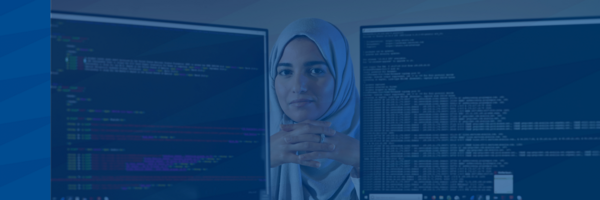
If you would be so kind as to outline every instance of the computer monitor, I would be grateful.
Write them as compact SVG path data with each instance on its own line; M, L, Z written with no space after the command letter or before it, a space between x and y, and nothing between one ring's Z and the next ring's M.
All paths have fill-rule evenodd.
M476 200L569 199L586 199L595 197L600 176L600 52L600 18L572 18L564 19L492 21L374 26L361 26L360 46L361 72L361 199L379 200L384 199Z
M105 16L58 12L52 12L51 17L51 106L51 190L53 200L200 199L264 199L266 185L266 110L266 72L267 30L263 29Z

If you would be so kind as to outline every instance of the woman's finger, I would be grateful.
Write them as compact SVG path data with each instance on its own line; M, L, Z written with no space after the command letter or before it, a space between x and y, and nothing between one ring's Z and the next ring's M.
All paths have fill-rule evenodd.
M322 143L308 142L303 142L299 143L288 145L287 151L332 151L335 149L335 145L333 144Z
M320 126L316 126L309 124L307 124L303 126L290 132L290 134L298 134L296 135L305 134L324 134L327 136L331 136L335 135L336 131L334 129L327 127Z
M304 123L311 124L317 126L322 126L329 127L331 126L331 122L323 121L310 120L306 120L300 123Z
M311 167L319 168L321 164L320 163L320 162L312 160L300 160L298 155L292 154L290 154L286 156L286 163L294 163Z
M293 128L293 124L281 124L280 126L281 130L288 132L294 130Z
M299 161L298 164L311 167L318 168L321 166L321 163L317 161L309 160L301 160L303 161Z
M290 124L286 125L281 125L283 131L290 132L290 134L296 135L305 134L324 134L328 136L332 136L335 135L336 131L334 129L327 127L320 126L316 126L311 124Z
M312 152L310 153L299 155L299 159L302 161L311 160L320 159L329 158L328 156L328 152Z
M312 142L319 143L321 139L321 136L316 134L311 134L293 135L291 134L284 137L284 141L289 144L293 144L303 142Z
M331 122L323 121L319 121L305 120L305 121L295 124L281 124L282 130L286 131L290 131L303 125L308 124L315 126L328 127L332 126L331 125Z

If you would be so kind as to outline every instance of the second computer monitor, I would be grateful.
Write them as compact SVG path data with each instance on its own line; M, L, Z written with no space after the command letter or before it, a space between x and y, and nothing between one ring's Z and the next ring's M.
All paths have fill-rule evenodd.
M565 199L584 199L595 196L597 181L600 176L600 91L600 18L506 21L374 26L361 27L361 154L361 199L434 199L453 200L476 199L480 200Z

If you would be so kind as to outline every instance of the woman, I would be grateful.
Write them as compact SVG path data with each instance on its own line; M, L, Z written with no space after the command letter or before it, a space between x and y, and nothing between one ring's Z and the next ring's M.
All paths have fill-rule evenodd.
M271 184L272 198L300 200L307 199L357 199L360 161L359 132L359 98L355 83L352 64L346 39L336 27L325 21L317 19L301 19L293 22L284 29L274 46L270 60L270 100L271 134L270 138Z

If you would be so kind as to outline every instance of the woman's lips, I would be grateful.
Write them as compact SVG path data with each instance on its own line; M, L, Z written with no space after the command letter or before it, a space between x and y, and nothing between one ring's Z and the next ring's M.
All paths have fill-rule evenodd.
M296 99L298 100L291 101L289 104L296 107L302 107L312 103L313 102L315 101L308 99Z

